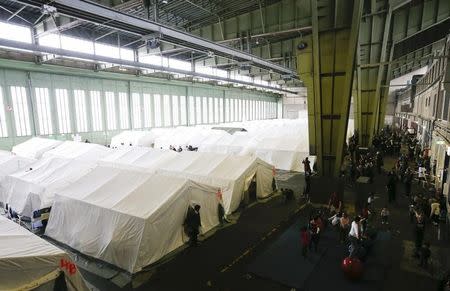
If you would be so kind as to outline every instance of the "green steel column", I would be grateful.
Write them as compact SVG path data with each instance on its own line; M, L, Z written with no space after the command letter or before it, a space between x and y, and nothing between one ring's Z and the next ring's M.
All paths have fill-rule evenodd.
M360 86L357 96L358 110L356 115L360 139L359 141L361 146L370 146L373 136L380 128L384 122L384 109L387 92L381 87L382 81L386 79L387 70L385 69L388 53L388 42L390 37L391 25L392 7L387 8L386 13L377 13L380 9L385 8L385 3L373 0L371 2L371 13L366 16L364 22L361 26L359 39L361 43L365 43L365 47L359 46L358 52L361 59L358 65L358 79Z
M308 114L310 138L310 152L317 155L319 174L326 176L338 175L340 169L348 121L355 64L355 56L363 1L359 0L350 1L338 0L317 1L311 0L311 8L313 32L311 36L304 39L307 45L304 49L298 51L298 69L300 77L308 88Z

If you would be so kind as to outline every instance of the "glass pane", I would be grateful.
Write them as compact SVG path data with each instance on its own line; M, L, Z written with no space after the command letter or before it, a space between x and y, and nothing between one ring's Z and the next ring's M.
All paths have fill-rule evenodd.
M171 96L169 95L164 95L164 126L171 126Z
M214 98L210 97L208 99L208 122L211 123L209 124L214 123L214 108L213 99Z
M154 97L154 105L155 123L155 127L161 127L162 125L162 120L161 101L161 97L159 94L155 94Z
M13 105L12 109L14 114L14 118L16 130L16 136L24 136L31 135L31 130L30 125L28 104L25 87L17 86L11 86L11 96Z
M202 97L202 115L203 113L202 122L204 123L208 123L208 112L207 97Z
M186 115L186 109L187 111L186 104L186 96L180 96L180 108L181 118L180 123L181 125L185 125L187 124Z
M103 130L102 113L101 104L100 91L90 91L91 105L92 125L92 130L95 131L99 131Z
M151 94L145 93L143 94L144 116L144 126L145 128L149 128L152 127L152 121L153 123L152 116L152 103L153 103Z
M128 129L129 127L129 115L128 98L128 94L124 92L119 92L119 104L120 124L120 128L123 129Z
M50 101L49 92L48 88L35 88L35 98L37 114L39 126L39 135L46 135L53 134L51 115Z
M225 122L230 122L230 101L227 97L227 99L225 99Z
M215 123L219 123L220 114L219 113L219 100L218 98L214 98L214 121Z
M132 93L132 110L133 124L133 128L142 128L141 109L141 105L140 94L138 93Z
M195 99L193 96L189 96L189 124L191 125L195 124L196 116Z
M6 122L6 117L4 104L2 87L0 87L0 137L7 137L8 135L7 127Z
M223 98L219 98L219 113L220 119L219 117L219 122L224 122L224 118L223 114L224 110L224 100Z
M106 105L107 125L107 129L109 130L113 130L117 129L116 107L115 96L114 92L106 91L108 92L105 92Z
M59 133L67 133L71 132L70 115L69 106L68 93L66 89L57 89L55 90L56 96L56 106L58 114Z
M87 124L87 117L85 91L83 90L74 90L74 99L76 115L76 121L77 131L80 132L86 132L88 131Z
M180 111L179 106L179 100L178 96L174 95L172 97L172 114L173 124L174 126L178 126L179 124L179 115Z
M202 122L202 112L201 97L198 97L197 95L195 104L196 108L196 124L201 124Z

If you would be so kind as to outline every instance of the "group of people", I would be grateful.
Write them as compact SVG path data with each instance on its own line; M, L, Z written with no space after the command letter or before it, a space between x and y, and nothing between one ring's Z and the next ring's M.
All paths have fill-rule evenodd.
M413 233L415 246L413 256L418 259L418 265L426 268L431 254L430 243L425 241L426 227L429 220L433 225L438 226L440 221L442 214L446 212L446 202L442 193L438 193L434 187L427 189L429 185L427 177L434 174L430 162L430 158L427 150L423 150L415 137L410 135L407 130L400 130L390 135L390 144L400 142L404 149L403 153L395 152L399 156L396 161L395 165L388 173L387 189L388 195L388 201L391 203L397 203L397 187L399 182L404 188L404 195L410 199L409 208L409 215L410 221L413 225ZM428 182L423 183L422 193L413 195L412 190L412 185L415 180Z
M184 149L180 146L178 146L178 149L176 146L170 145L169 148L169 150L172 150L176 152L182 152L183 150ZM198 151L198 147L194 147L191 145L189 145L185 147L185 150L188 151ZM161 148L162 150L162 147Z

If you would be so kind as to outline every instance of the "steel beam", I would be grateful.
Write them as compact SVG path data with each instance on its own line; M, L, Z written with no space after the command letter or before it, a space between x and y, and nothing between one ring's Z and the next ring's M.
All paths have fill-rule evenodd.
M193 72L160 66L114 58L91 54L84 53L57 48L43 46L35 44L31 44L3 39L0 39L0 47L8 47L16 49L29 51L34 53L43 54L51 54L62 57L82 59L98 63L108 63L136 69L148 69L177 74L182 74L202 78L210 79L227 82L234 83L277 91L287 93L294 93L293 91L275 88L268 86L237 80Z
M211 51L215 54L220 56L252 62L254 66L274 71L278 73L296 75L296 73L292 70L265 60L250 54L222 45L213 42L156 22L142 19L105 7L95 3L81 0L54 0L49 4L45 1L18 0L18 2L39 8L43 4L54 6L60 14L85 21L96 23L115 29L125 29L129 31L145 35L151 32L159 32L164 38L168 38L181 43L187 46Z

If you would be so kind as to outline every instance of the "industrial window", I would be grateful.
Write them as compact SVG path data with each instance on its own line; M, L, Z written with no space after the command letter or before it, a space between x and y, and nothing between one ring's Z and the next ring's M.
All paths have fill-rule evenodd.
M32 43L31 36L31 31L29 27L18 25L8 23L4 22L0 22L0 38L5 39L22 42L28 43Z
M235 121L235 101L234 99L230 99L230 121L233 122Z
M154 97L154 107L155 123L155 127L160 127L162 126L162 122L161 103L161 97L159 94L155 94Z
M258 120L262 119L261 105L261 101L259 99L257 102L257 118Z
M152 96L149 94L145 93L143 94L144 116L144 127L148 128L152 127L152 111L151 113L152 105Z
M4 104L2 87L0 87L0 137L7 137L8 135L7 127L6 122L6 117Z
M171 126L171 96L169 95L165 95L163 96L164 100L164 126Z
M180 111L181 115L180 124L182 125L186 125L187 121L186 114L187 110L186 105L186 96L180 96Z
M195 100L194 96L189 96L189 124L192 125L196 123L196 119L195 117L196 115Z
M202 112L201 99L202 98L197 96L196 99L195 105L196 107L196 124L201 124L202 122Z
M213 99L214 98L210 97L208 99L208 109L209 123L214 123L214 108Z
M55 89L56 97L56 106L58 114L59 133L67 133L71 132L70 113L69 108L69 104L68 93L66 89Z
M202 111L203 115L202 119L203 123L208 123L208 110L207 97L202 97Z
M245 100L242 100L242 120L245 121L247 120L247 99L243 99Z
M219 111L219 100L218 98L214 98L214 121L215 123L219 123L220 122L219 120L220 116Z
M223 98L219 98L219 122L224 122L224 100Z
M90 91L91 106L92 126L92 130L95 131L102 131L103 129L102 117L101 100L101 96L99 91Z
M227 99L225 99L225 122L230 122L230 101L227 97Z
M37 114L39 126L39 135L46 135L53 134L50 103L49 91L48 88L35 88L35 95Z
M133 128L142 128L141 109L141 105L140 94L138 93L132 93L132 110L133 124Z
M115 97L115 96L114 92L109 91L105 92L106 106L107 125L107 129L109 130L113 130L117 129L116 106Z
M86 104L85 91L83 90L74 90L74 99L76 115L76 121L77 131L80 132L86 132L88 131L87 124L87 113Z
M266 103L267 103L266 101L262 101L263 105L262 103L263 107L262 105L262 111L263 119L266 119L267 118L266 113Z
M128 98L128 94L124 92L120 92L118 93L119 99L119 106L120 124L120 128L123 129L128 129L129 127L129 115Z
M172 110L173 126L178 126L179 124L179 101L178 96L174 95L172 97Z
M237 99L236 101L237 106L237 110L238 114L237 112L238 116L237 114L238 121L242 121L243 115L243 100L241 99Z
M250 120L254 120L254 100L250 100Z
M16 136L24 136L31 135L30 121L29 118L28 104L25 87L17 86L11 86L10 88L11 92L11 96L13 105L14 118L16 130Z

